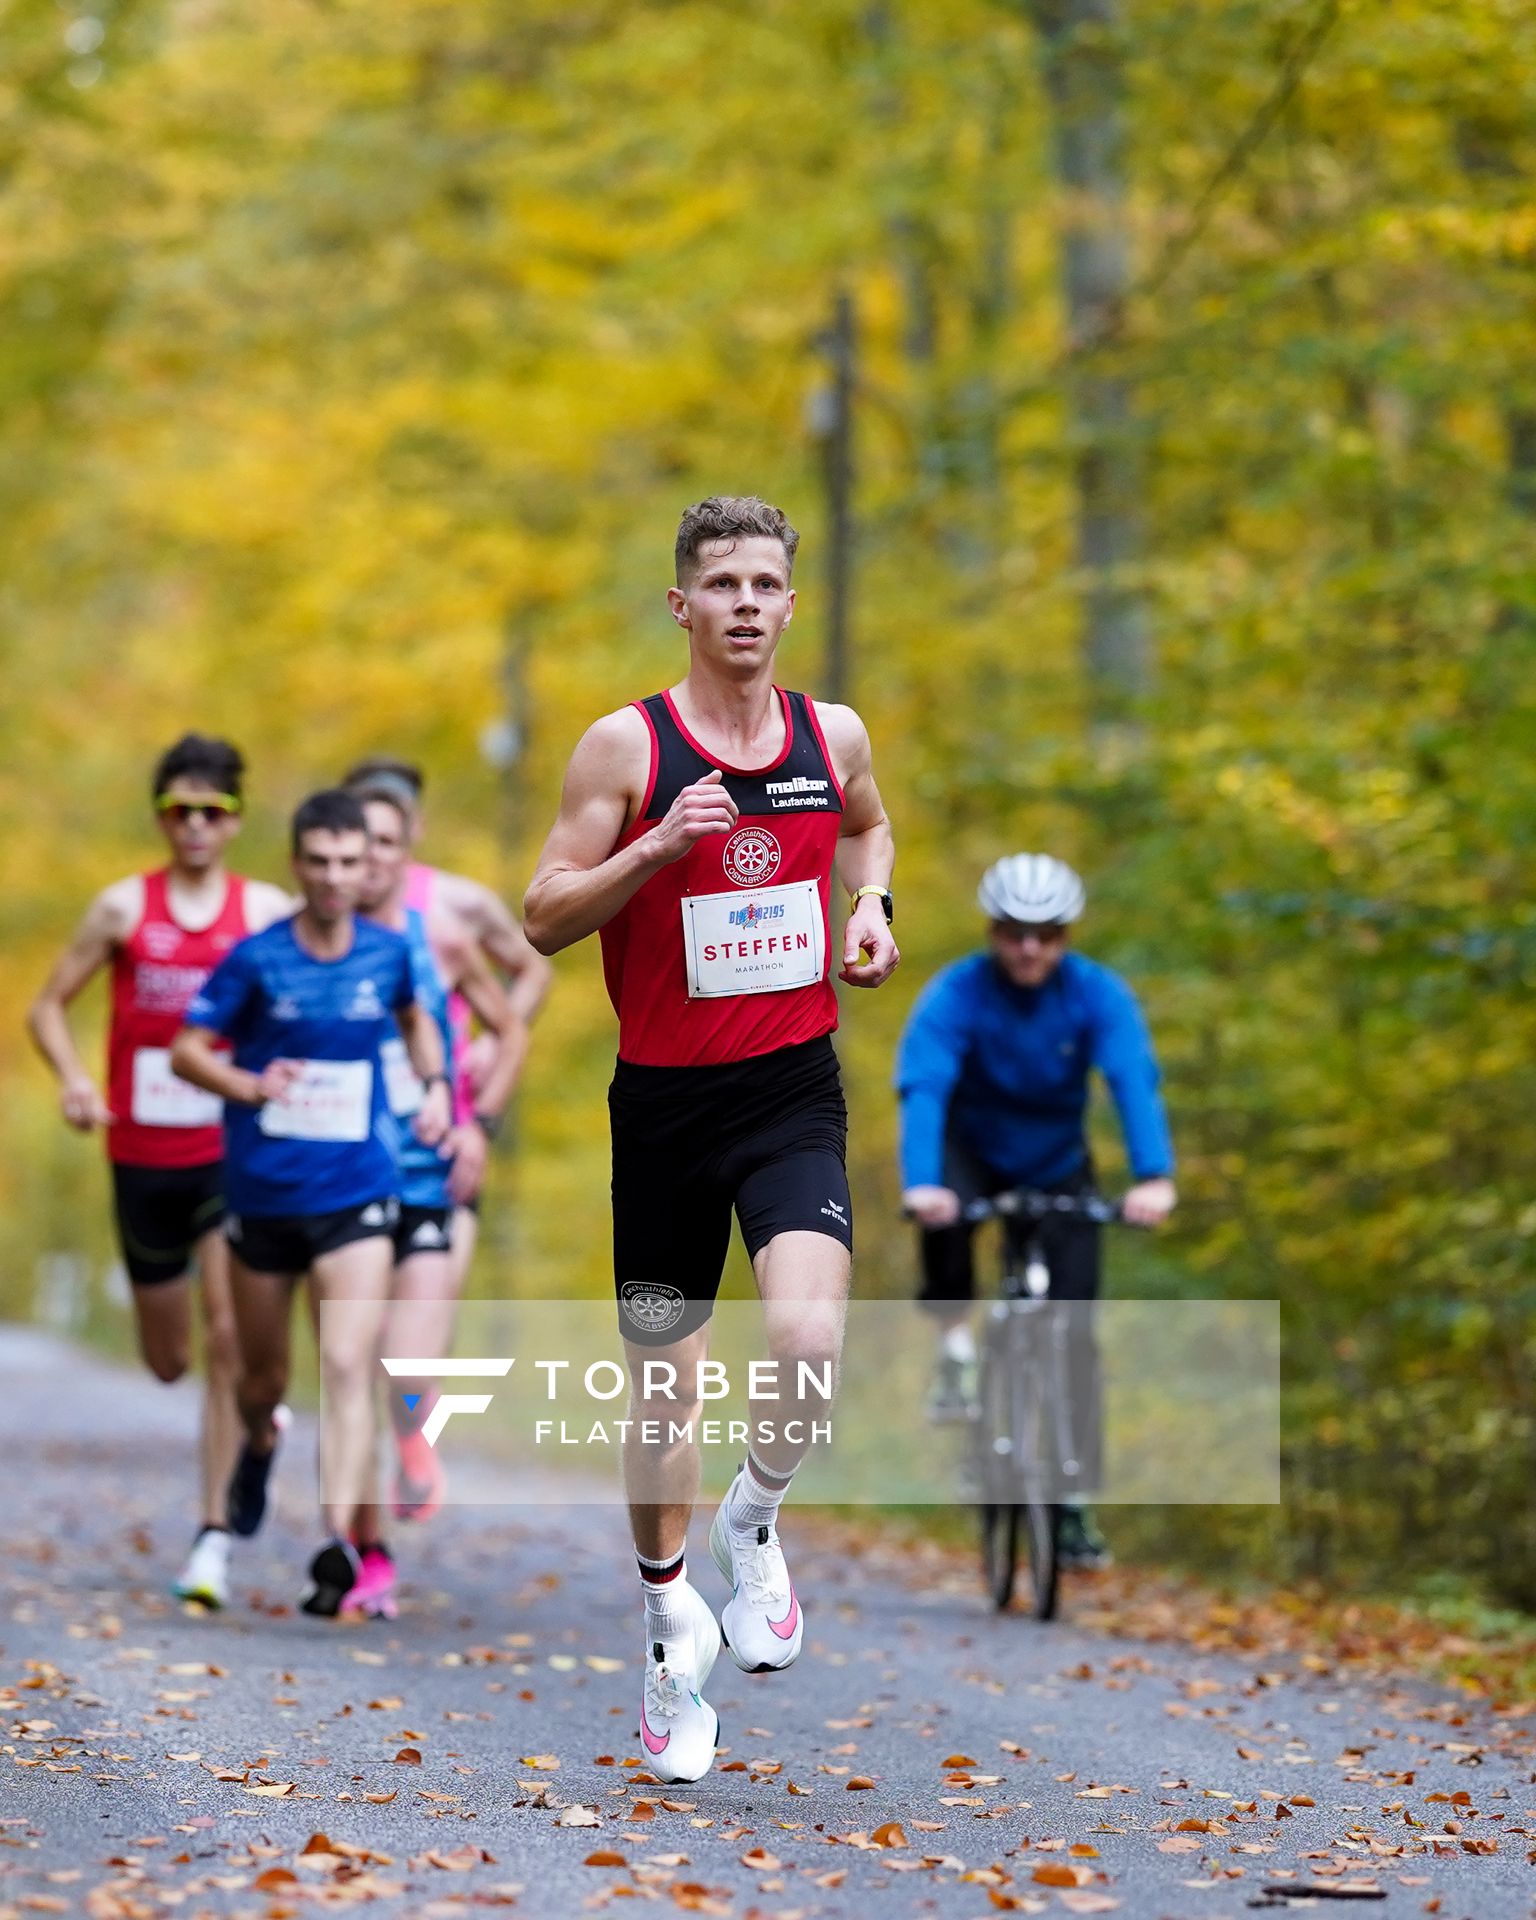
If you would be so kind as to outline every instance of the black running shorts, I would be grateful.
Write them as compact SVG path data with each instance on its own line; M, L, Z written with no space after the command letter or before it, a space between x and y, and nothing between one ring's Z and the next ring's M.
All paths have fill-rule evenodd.
M257 1216L229 1214L224 1227L232 1250L250 1271L264 1273L298 1275L308 1270L315 1260L352 1243L372 1237L393 1238L401 1210L397 1198L390 1196L337 1211L305 1216Z
M432 1253L446 1253L452 1247L454 1207L430 1207L401 1202L393 1235L396 1263L400 1263L417 1254Z
M734 1210L750 1257L785 1230L814 1231L852 1247L851 1202L846 1171L846 1111L838 1062L829 1036L739 1062L674 1068L618 1063L609 1094L613 1147L612 1189L615 1279L621 1329L627 1339L658 1346L677 1341L709 1320L720 1284Z
M176 1280L191 1270L197 1240L219 1227L225 1215L222 1160L192 1168L168 1168L112 1163L115 1221L125 1266L133 1286L148 1286Z

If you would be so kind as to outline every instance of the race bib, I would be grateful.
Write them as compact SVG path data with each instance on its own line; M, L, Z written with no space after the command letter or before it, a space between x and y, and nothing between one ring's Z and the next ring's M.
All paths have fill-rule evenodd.
M700 998L782 991L818 984L825 971L825 925L817 880L809 880L771 887L683 898L682 903L684 946L689 998Z
M171 1069L169 1049L141 1048L133 1054L131 1119L140 1126L191 1129L220 1125L224 1105L219 1096L178 1077Z
M405 1042L397 1036L384 1041L380 1049L386 1099L391 1115L402 1118L411 1117L419 1111L425 1097L425 1086L411 1064Z
M266 1102L259 1111L259 1127L270 1137L341 1143L361 1143L369 1137L372 1120L372 1062L367 1060L338 1062L309 1060L303 1063L302 1072L279 1100Z

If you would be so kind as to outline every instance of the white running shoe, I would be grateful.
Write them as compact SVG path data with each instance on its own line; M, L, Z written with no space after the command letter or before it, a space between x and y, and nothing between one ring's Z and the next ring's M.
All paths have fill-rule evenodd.
M219 1528L205 1527L199 1534L181 1571L173 1584L173 1592L178 1598L196 1602L210 1609L221 1609L228 1603L230 1534Z
M744 1530L731 1526L726 1518L740 1476L739 1472L716 1513L710 1532L710 1553L734 1592L722 1611L721 1626L725 1642L736 1664L745 1672L767 1672L787 1667L799 1656L803 1637L803 1616L775 1529L767 1524Z
M647 1646L640 1731L648 1770L666 1785L702 1779L713 1765L719 1732L718 1714L701 1696L717 1657L721 1641L720 1629L706 1600L686 1583L677 1596L678 1607L688 1615L687 1630L676 1639L651 1641Z

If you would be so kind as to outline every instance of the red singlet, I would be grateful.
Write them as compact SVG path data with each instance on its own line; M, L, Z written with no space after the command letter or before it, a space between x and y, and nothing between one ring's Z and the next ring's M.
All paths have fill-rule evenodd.
M189 1003L226 952L249 932L245 912L245 880L231 874L219 913L208 927L195 931L183 928L174 918L168 896L166 870L143 876L143 903L139 923L117 949L113 960L111 1020L108 1044L108 1104L116 1119L105 1131L110 1159L121 1164L167 1168L195 1167L217 1161L224 1155L219 1099L171 1074L168 1052Z
M605 978L620 1023L619 1056L634 1065L685 1066L733 1063L821 1037L837 1027L838 1009L831 977L830 888L844 800L813 705L807 695L776 689L785 719L785 746L773 764L755 769L735 769L709 753L689 734L667 692L636 703L651 731L650 777L638 819L620 836L615 852L654 828L682 789L718 767L740 813L734 832L703 837L686 855L653 874L601 931Z

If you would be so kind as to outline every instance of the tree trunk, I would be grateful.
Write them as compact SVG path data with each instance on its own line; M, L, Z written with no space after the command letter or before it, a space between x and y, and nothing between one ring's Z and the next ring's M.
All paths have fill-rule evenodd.
M1053 109L1053 154L1063 201L1061 260L1069 349L1067 392L1075 454L1079 564L1083 573L1084 654L1091 714L1098 731L1131 725L1136 703L1150 688L1154 662L1149 614L1139 574L1144 555L1142 512L1144 462L1129 380L1120 362L1117 337L1130 278L1129 249L1124 217L1123 81L1117 0L1024 0L1040 38L1045 88Z

